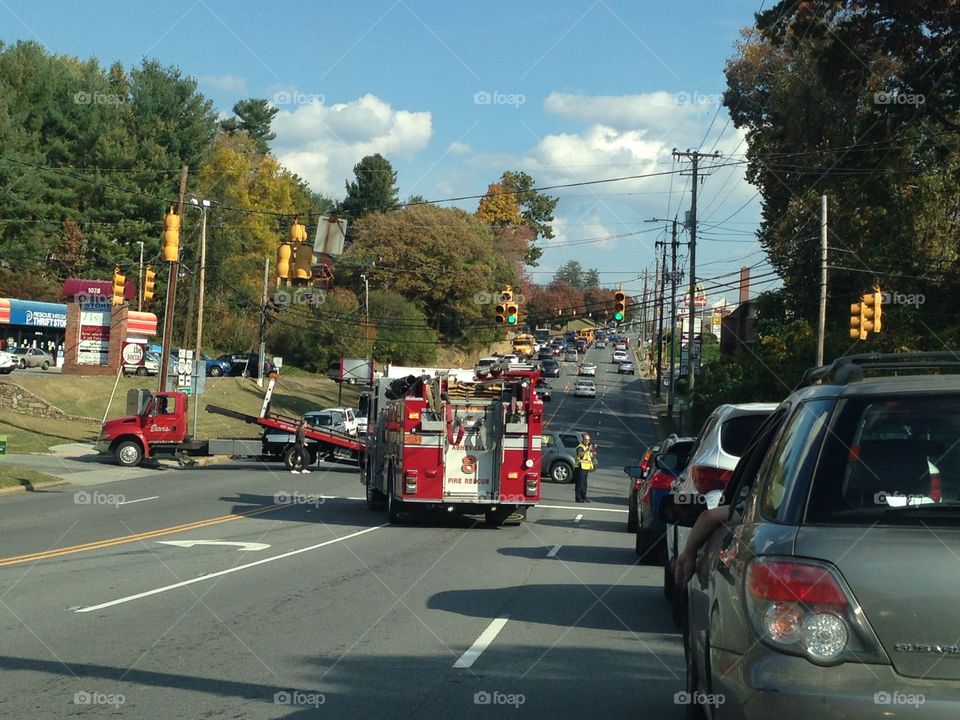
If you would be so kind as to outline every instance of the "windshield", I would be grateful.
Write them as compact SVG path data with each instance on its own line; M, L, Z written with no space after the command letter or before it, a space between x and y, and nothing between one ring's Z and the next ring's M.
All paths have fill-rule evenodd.
M954 526L960 519L960 394L939 396L919 396L890 399L858 399L846 401L825 444L814 482L808 508L808 520L815 522L870 524L913 522L911 515L925 523L947 522ZM949 513L950 506L957 507L957 512Z

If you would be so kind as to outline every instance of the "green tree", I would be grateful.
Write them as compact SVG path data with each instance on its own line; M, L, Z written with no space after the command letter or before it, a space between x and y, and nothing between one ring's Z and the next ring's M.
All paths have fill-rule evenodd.
M539 238L552 239L554 235L551 223L554 219L554 211L559 199L542 193L535 189L536 183L530 175L521 171L507 171L502 174L500 185L506 190L514 194L522 216L524 223L536 232L525 259L526 264L536 266L543 250L534 245Z
M487 344L499 336L493 327L493 305L480 301L505 285L519 285L515 267L498 250L490 227L462 210L425 205L408 207L388 214L374 213L353 224L353 241L338 266L337 280L358 288L360 271L366 273L371 287L396 292L415 304L425 315L430 326L438 331L444 342L470 347Z
M372 355L379 361L403 365L428 365L436 361L436 351L438 340L436 331L428 326L425 314L412 302L395 292L384 290L375 290L370 292L370 318L376 329L376 338Z
M384 213L392 211L398 207L399 192L396 185L397 175L389 161L378 153L364 157L353 169L355 177L354 181L346 183L346 196L339 209L341 213L345 214L353 221L375 212Z
M231 108L235 116L221 121L221 129L230 134L239 131L244 131L254 139L258 153L266 155L269 151L269 142L275 139L276 135L271 129L272 121L278 112L278 108L270 106L269 101L265 99L250 98L239 101Z

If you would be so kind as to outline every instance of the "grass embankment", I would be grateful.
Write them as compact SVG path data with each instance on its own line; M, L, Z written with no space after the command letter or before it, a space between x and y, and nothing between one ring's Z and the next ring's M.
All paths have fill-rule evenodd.
M0 488L4 488L20 486L29 487L55 482L63 482L60 479L49 475L25 468L19 468L15 466L4 466L2 457L0 459Z
M9 379L67 413L96 419L121 417L126 413L126 398L128 390L138 388L157 389L157 378L121 378L114 393L115 377L82 377L34 374L23 374ZM201 438L220 437L259 437L259 426L204 411L207 405L215 405L251 415L259 415L265 391L252 379L229 378L207 378L205 392L199 396L196 436ZM50 446L71 442L94 442L99 429L97 424L22 415L3 408L0 412L0 434L7 434L7 453L48 453ZM297 417L308 411L339 405L356 407L359 391L355 386L342 386L322 376L299 373L291 373L280 378L274 391L271 407L273 412ZM195 398L190 398L190 429L194 428Z

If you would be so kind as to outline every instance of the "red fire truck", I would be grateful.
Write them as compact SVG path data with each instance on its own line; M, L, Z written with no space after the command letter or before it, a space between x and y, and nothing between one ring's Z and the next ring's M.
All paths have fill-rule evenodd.
M128 399L128 415L107 421L103 425L95 447L100 453L112 455L118 465L131 467L159 455L172 455L184 464L189 456L220 455L239 456L259 456L262 452L262 441L258 439L195 439L188 434L189 414L188 396L182 392L153 392L144 390ZM300 419L283 416L270 411L270 403L276 380L271 378L259 415L250 415L209 404L205 410L285 433L295 434ZM363 447L363 440L328 428L308 426L305 433L312 463L319 452L347 451L359 460ZM283 449L281 456L287 467L292 467L292 444Z
M371 394L367 435L361 469L368 507L387 510L390 522L399 522L402 515L431 508L466 514L484 514L487 524L498 525L509 519L520 521L540 497L541 439L544 406L534 389L540 373L531 366L513 366L496 377L476 378L471 371L428 371L403 377L382 376L376 383Z

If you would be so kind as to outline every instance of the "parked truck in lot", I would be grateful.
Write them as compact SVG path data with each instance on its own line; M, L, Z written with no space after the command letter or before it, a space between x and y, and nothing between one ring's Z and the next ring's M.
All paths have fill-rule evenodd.
M515 366L492 380L481 380L471 371L442 371L403 375L387 373L374 384L361 469L368 507L387 510L389 522L398 523L404 515L431 508L466 514L482 514L489 525L498 525L511 518L521 522L528 508L540 501L541 439L544 404L534 391L540 373L531 366Z
M191 456L219 455L259 457L265 451L261 438L196 439L189 435L188 426L190 418L188 396L182 392L159 392L143 391L141 397L125 416L107 421L103 424L96 445L98 452L112 456L118 465L129 467L137 466L144 460L166 455L186 463ZM342 456L346 453L359 460L363 445L363 439L329 427L309 425L305 431L312 462L322 452ZM207 411L236 419L290 436L294 435L300 420L270 412L270 402L277 379L271 378L259 415L251 415L212 405L207 405ZM279 453L287 468L292 466L293 444L291 440Z

